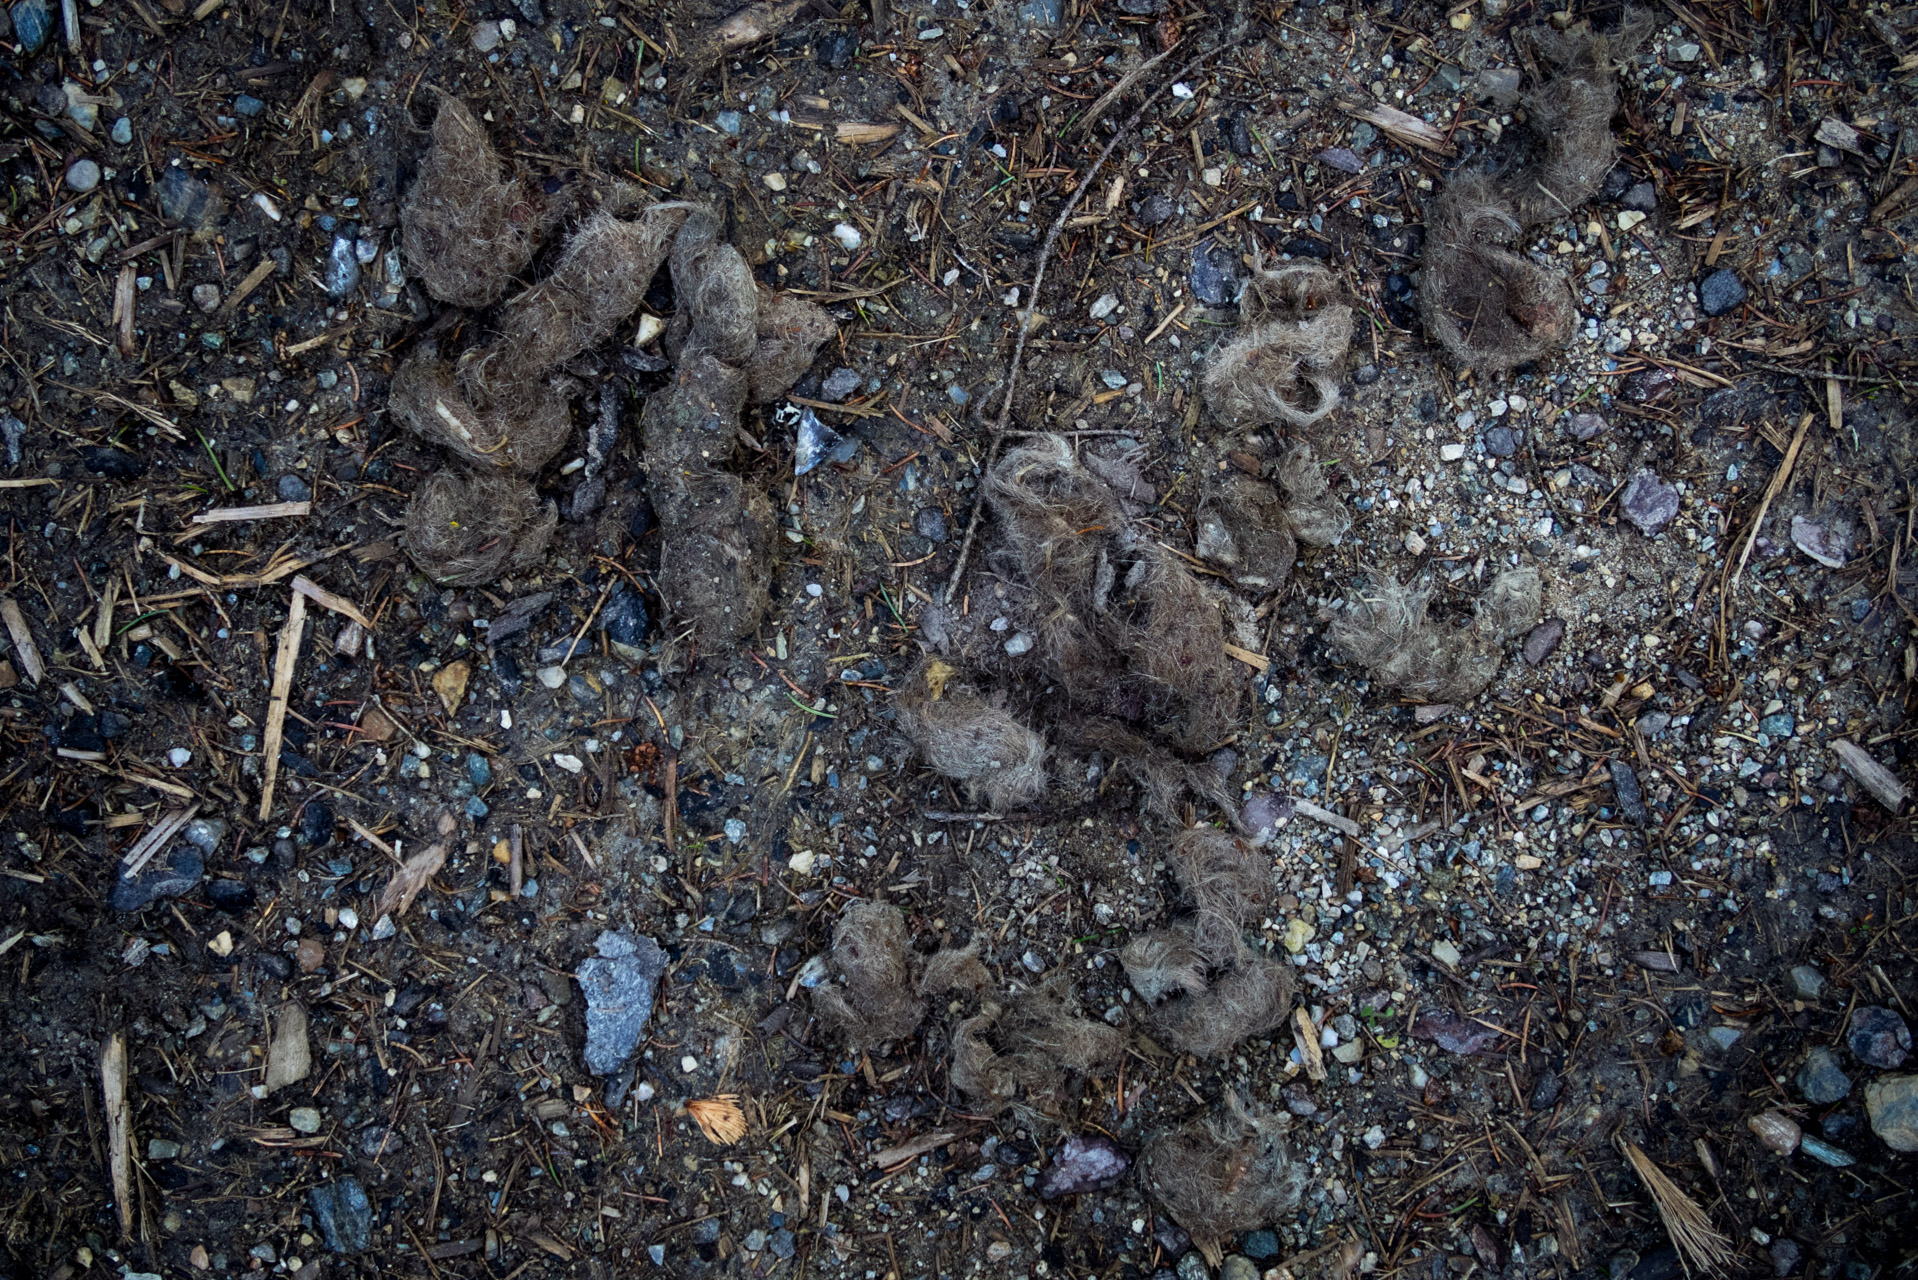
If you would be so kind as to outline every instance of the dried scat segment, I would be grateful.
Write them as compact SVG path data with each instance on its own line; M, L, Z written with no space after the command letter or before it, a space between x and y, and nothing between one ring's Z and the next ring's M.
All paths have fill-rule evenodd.
M524 378L540 376L610 338L617 327L637 311L652 280L672 249L675 236L687 219L690 206L677 203L652 204L630 219L605 211L593 214L573 233L552 273L501 308L499 333L473 375L476 384L489 390Z
M1299 543L1320 548L1337 544L1351 528L1351 514L1333 494L1311 447L1301 442L1288 450L1278 465L1278 488L1235 469L1226 473L1210 488L1200 510L1195 550L1200 557L1228 572L1236 584L1254 591L1273 591L1285 583L1295 562Z
M978 941L963 948L944 948L923 959L912 951L906 914L896 906L866 900L847 904L835 925L829 968L838 982L813 989L813 1009L828 1033L854 1051L866 1051L911 1036L926 1015L926 998L954 991L978 992L991 983L990 975L978 957Z
M861 901L847 904L835 925L830 965L843 985L821 985L812 991L814 1011L827 1030L855 1050L868 1050L911 1035L925 1015L925 1007L913 981L910 939L905 916L900 909L885 904Z
M1617 107L1616 68L1642 41L1651 24L1630 10L1618 30L1600 35L1585 26L1561 33L1543 26L1521 38L1555 74L1528 92L1527 155L1495 179L1476 172L1455 175L1442 190L1429 215L1419 306L1429 333L1459 364L1492 373L1512 368L1562 348L1574 334L1579 319L1570 285L1563 273L1536 263L1518 251L1521 236L1534 225L1569 216L1597 190L1616 155L1610 121Z
M1237 334L1208 357L1202 383L1206 406L1224 427L1237 431L1275 424L1303 428L1326 417L1339 402L1339 386L1332 373L1349 348L1353 310L1341 297L1337 280L1329 271L1312 264L1292 263L1256 271L1241 299L1242 324Z
M1460 630L1437 625L1429 616L1430 588L1403 586L1389 579L1371 591L1359 592L1333 621L1329 637L1353 661L1369 669L1374 680L1386 688L1429 702L1464 703L1476 697L1496 676L1510 643L1536 623L1542 611L1542 581L1536 568L1525 566L1500 573L1477 603L1472 624Z
M557 507L541 500L529 482L500 470L479 471L453 467L430 476L415 494L406 514L402 541L409 555L425 574L443 583L466 585L484 584L509 571L527 568L540 558L557 524Z
M403 253L431 297L450 305L478 308L498 302L529 262L538 243L538 216L521 181L506 178L503 164L477 119L458 99L442 95L433 128L433 139L401 213Z
M1617 72L1646 39L1654 24L1644 12L1628 8L1615 30L1598 33L1586 22L1562 31L1544 24L1519 35L1517 42L1529 46L1537 61L1556 70L1551 78L1535 86L1524 97L1533 154L1505 183L1516 199L1518 219L1528 225L1564 217L1596 193L1617 157L1611 121L1618 108Z
M997 813L1014 813L1038 801L1046 786L1046 740L985 696L945 661L933 657L922 662L901 684L893 702L900 727L917 747L923 759L936 772L963 784L974 802L984 801Z
M1243 682L1227 655L1221 609L1180 561L1130 523L1109 487L1078 462L1069 444L1059 437L1044 437L1007 453L987 477L986 497L999 521L1002 554L1037 595L1038 645L1050 671L1078 707L1140 725L1179 750L1208 750L1229 733L1243 699Z
M771 501L726 470L736 453L743 409L754 393L780 395L806 369L835 326L812 304L778 299L759 290L741 253L720 238L720 221L708 207L689 206L671 246L669 263L680 307L670 345L678 366L672 386L650 398L642 415L645 456L663 536L660 587L669 611L709 643L730 643L753 633L768 610L774 523ZM756 355L766 349L768 364L762 368Z
M1539 265L1511 249L1523 230L1508 201L1481 176L1456 177L1441 194L1428 222L1425 264L1418 302L1429 333L1462 365L1491 373L1542 357L1566 345L1575 331L1578 315L1569 282L1562 273Z
M1181 834L1171 852L1170 863L1192 907L1192 914L1167 929L1138 936L1121 951L1120 959L1135 990L1145 999L1155 1031L1169 1044L1202 1057L1226 1052L1247 1038L1267 1033L1282 1024L1292 1004L1295 986L1289 966L1246 945L1242 929L1260 919L1268 908L1272 892L1269 868L1245 841L1217 829L1197 828Z
M952 1036L950 1081L972 1106L995 1114L1010 1109L1027 1120L1056 1119L1068 1109L1076 1081L1114 1071L1123 1056L1127 1038L1117 1029L1084 1016L1065 981L1057 978L1037 988L1021 991L1003 1004L988 1001L977 1015L956 1023Z
M511 401L477 406L451 366L429 353L418 353L408 359L393 376L389 402L390 411L405 428L471 466L486 469L498 468L531 477L559 452L572 428L566 400L545 381L529 379L515 385Z
M1223 1104L1150 1142L1139 1159L1139 1175L1144 1189L1187 1234L1212 1266L1221 1264L1224 1244L1240 1233L1269 1226L1296 1208L1304 1190L1305 1171L1293 1160L1284 1139L1290 1120L1251 1109L1235 1096L1228 1096Z

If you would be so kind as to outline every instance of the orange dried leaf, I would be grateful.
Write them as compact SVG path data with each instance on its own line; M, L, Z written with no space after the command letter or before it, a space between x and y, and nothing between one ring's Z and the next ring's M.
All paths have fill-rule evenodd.
M709 1141L719 1145L731 1145L743 1138L748 1130L748 1123L735 1095L726 1094L707 1099L696 1099L688 1102L685 1107Z

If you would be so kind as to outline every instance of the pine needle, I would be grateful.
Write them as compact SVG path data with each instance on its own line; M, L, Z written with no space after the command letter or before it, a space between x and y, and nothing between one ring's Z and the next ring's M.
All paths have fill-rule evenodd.
M1635 1144L1621 1140L1620 1144L1633 1168L1650 1193L1668 1233L1682 1258L1688 1262L1687 1273L1694 1269L1708 1275L1720 1275L1735 1260L1731 1242L1714 1228L1707 1214L1648 1157Z
M748 1123L735 1094L724 1094L708 1099L697 1099L687 1102L686 1108L708 1140L717 1145L731 1145L743 1138L748 1130Z

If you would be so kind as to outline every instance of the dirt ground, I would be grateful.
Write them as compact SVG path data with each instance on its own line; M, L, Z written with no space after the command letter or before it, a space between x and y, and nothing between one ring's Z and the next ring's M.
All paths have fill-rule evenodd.
M1890 1280L1918 1261L1918 1078L1903 1072L1918 981L1909 790L1918 758L1918 456L1912 429L1918 216L1918 7L1666 0L1617 67L1616 160L1590 197L1524 226L1516 252L1572 282L1569 340L1500 374L1460 368L1420 320L1429 215L1453 175L1509 163L1547 108L1533 31L1632 26L1631 14L1503 1L1202 5L1169 0L813 0L730 10L703 0L124 0L6 6L0 456L0 958L11 1035L0 1048L0 1216L8 1275L814 1275L856 1277L1674 1277L1691 1271L1660 1211L1702 1213L1727 1273ZM466 103L523 187L509 217L546 235L520 281L543 280L593 208L661 198L708 205L762 287L823 305L836 332L792 391L746 411L733 471L771 506L770 610L737 644L674 616L640 414L678 376L650 344L683 305L662 272L637 316L556 371L576 432L532 482L561 518L537 557L474 586L436 583L408 557L407 504L449 461L388 414L388 384L414 352L479 349L495 313L436 302L401 248L401 216L443 94ZM1124 498L1125 520L1233 617L1229 730L1181 758L1203 784L1168 811L1062 719L1045 722L1047 792L1004 813L931 770L901 728L893 693L961 631L995 651L983 697L1056 710L984 477L1019 436L994 432L1021 317L1033 307L1010 428L1058 434ZM1208 1057L1159 1033L1120 951L1192 909L1168 856L1180 827L1245 825L1269 894L1241 940L1297 980L1287 1019ZM1224 427L1200 387L1256 270L1290 260L1328 267L1354 319L1330 415L1289 431ZM1054 1198L1068 1137L1107 1139L1128 1155L1236 1102L1278 1118L1298 1203L1199 1249L1138 1171ZM1335 643L1330 627L1389 579L1426 582L1447 635L1503 569L1536 569L1544 599L1487 690L1438 707L1401 694ZM849 902L899 906L915 956L975 944L989 985L933 995L913 1031L854 1046L814 1016ZM1221 572L1201 537L1213 485L1309 440L1351 529L1260 588ZM967 1018L1038 988L1121 1033L1119 1063L1003 1110L954 1083ZM658 943L665 964L634 1056L590 1071L583 966L608 930Z

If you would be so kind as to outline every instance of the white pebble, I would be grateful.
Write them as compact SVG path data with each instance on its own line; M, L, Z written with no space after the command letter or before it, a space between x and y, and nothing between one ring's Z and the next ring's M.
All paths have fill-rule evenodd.
M1107 293L1100 296L1089 308L1088 315L1093 321L1102 320L1113 313L1119 306L1119 299L1115 294Z
M857 228L848 223L840 222L834 226L832 234L841 246L849 253L857 251L863 243L863 237Z
M191 751L183 747L174 747L168 753L169 762L176 768L183 768L189 764L192 758Z
M1440 451L1440 456L1443 461L1452 462L1462 459L1466 452L1466 446L1462 443L1449 443L1441 446Z
M578 756L567 753L558 753L551 757L553 763L560 768L576 775L583 771L583 762Z
M697 1058L691 1055L684 1055L681 1060L681 1068L684 1073L690 1074L697 1070L699 1064Z
M776 171L763 175L763 182L771 190L775 192L784 192L788 186L788 181L784 174Z

